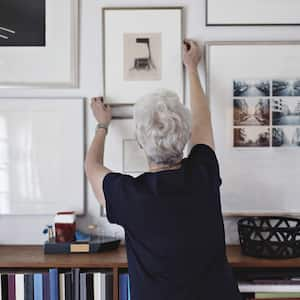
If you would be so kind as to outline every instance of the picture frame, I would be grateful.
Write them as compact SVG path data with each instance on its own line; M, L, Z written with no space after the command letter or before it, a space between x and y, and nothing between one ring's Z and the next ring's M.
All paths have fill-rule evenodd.
M278 136L286 133L287 137L292 134L300 134L299 117L294 113L293 119L297 118L297 126L291 122L276 126L273 113L277 111L274 100L282 98L286 101L296 101L300 103L300 97L294 96L276 96L277 82L274 89L274 83L279 79L287 84L290 92L290 83L299 82L298 61L300 62L300 41L246 42L206 42L206 89L209 100L215 134L216 151L220 164L221 175L223 182L221 190L222 207L224 216L261 215L300 215L300 207L297 200L297 179L300 175L299 146L292 147L288 145L281 147L274 145L274 141L278 142ZM265 92L261 85L248 86L249 94L238 98L250 101L264 99L270 99L270 121L265 120L268 124L255 124L251 122L245 125L234 124L235 113L234 108L234 81L238 79L243 82L252 81L271 81L272 91ZM265 147L259 143L254 145L253 140L249 142L253 147L234 147L233 143L235 139L234 128L245 128L250 131L253 125L270 130L269 145ZM256 96L257 90L263 90L264 96ZM284 132L273 132L274 128L282 128ZM289 114L284 112L285 118L284 123L289 118ZM286 86L282 86L279 90L284 93ZM244 87L241 91L248 91ZM295 108L295 104L291 104L291 107ZM250 112L252 119L254 114Z
M209 26L292 26L300 26L300 17L298 13L300 9L300 2L290 0L286 1L276 0L250 1L227 0L223 1L213 0L206 0L206 25Z
M140 97L157 89L164 88L175 91L184 103L184 76L182 60L183 20L183 7L176 6L174 7L103 7L102 12L103 40L103 87L105 102L111 105L129 104L130 105L135 104ZM169 21L169 26L162 26L166 21L167 17Z
M0 98L0 154L0 176L1 180L0 189L0 215L54 215L58 211L73 211L78 215L84 215L86 208L86 183L84 173L84 161L86 141L85 134L86 129L85 114L85 99L78 98Z
M44 41L38 42L25 41L30 38L30 35L26 36L26 32L19 32L19 35L24 35L23 40L8 44L3 44L3 40L9 41L10 37L13 42L15 35L12 33L20 29L15 24L3 26L7 31L1 31L3 37L0 46L0 88L42 88L49 89L54 88L58 89L63 88L79 88L79 0L54 0L50 1L42 0L37 0L40 2L45 1L45 12L44 20L45 24L41 21L39 24L45 32ZM21 0L12 0L15 2L14 6L7 6L8 11L12 7L18 8L18 5L23 5ZM42 9L39 13L43 13Z

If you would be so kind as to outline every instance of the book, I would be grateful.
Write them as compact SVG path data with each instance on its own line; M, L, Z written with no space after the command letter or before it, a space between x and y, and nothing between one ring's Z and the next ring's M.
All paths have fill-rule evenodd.
M43 275L40 273L35 273L34 276L34 300L43 300Z
M49 277L49 273L43 273L43 300L50 300L50 286Z
M87 281L86 279L87 296L87 300L94 300L94 290L93 277L93 273L87 273L86 277Z
M128 300L128 274L124 273L123 273L119 275L119 300Z
M97 272L93 274L94 291L94 300L102 300L101 295L101 274Z
M105 295L105 299L108 300L113 300L113 274L112 272L108 272L104 275L106 276L105 287L106 294Z
M106 282L105 284L106 279L106 275L103 271L101 274L100 272L100 299L102 300L106 300Z
M1 286L2 300L8 300L8 275L6 274L1 274Z
M24 274L15 274L15 287L16 293L15 291L16 296L16 300L24 300Z
M50 289L50 300L58 300L58 292L59 294L58 287L58 270L56 269L50 269L49 271Z
M72 269L72 274L73 292L73 300L80 300L80 269L78 268L74 268L76 269Z
M44 254L60 254L66 253L64 254L73 253L95 253L103 251L110 250L118 248L120 244L120 240L113 237L102 237L98 238L95 238L90 241L86 242L75 242L67 243L61 242L59 243L46 241L44 245Z
M33 274L25 274L24 277L24 300L34 300L34 289L33 278Z
M300 293L280 293L276 292L278 293L256 293L255 295L255 299L278 299L276 300L283 299L292 299L297 300L295 299L300 299Z
M73 300L72 295L72 276L71 272L65 274L65 299L68 300Z
M65 296L65 275L64 273L60 273L59 276L59 298L60 300L64 300L66 299Z
M130 284L129 273L128 276L128 300L132 299L131 298L130 293Z
M86 273L80 273L80 300L86 300L87 298L86 281Z
M8 274L8 300L16 300L15 289L15 275L13 274Z

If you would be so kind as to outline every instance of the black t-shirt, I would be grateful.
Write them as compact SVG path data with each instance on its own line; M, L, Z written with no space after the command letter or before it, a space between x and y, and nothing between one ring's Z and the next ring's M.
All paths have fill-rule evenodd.
M206 145L200 144L194 146L188 158L183 159L180 169L162 171L154 173L147 172L136 178L118 173L110 173L105 176L103 183L103 187L106 200L108 221L124 226L128 260L132 300L218 300L222 299L231 300L240 299L239 292L226 257L224 227L221 209L219 188L221 184L218 162L214 151Z

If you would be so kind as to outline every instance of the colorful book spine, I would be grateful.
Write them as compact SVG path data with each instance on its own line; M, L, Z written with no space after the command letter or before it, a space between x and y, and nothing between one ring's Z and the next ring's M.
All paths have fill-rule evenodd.
M87 276L86 280L87 279L86 283L87 287L87 300L94 300L94 288L93 273L87 273L86 278Z
M24 277L24 300L34 300L34 285L33 274L25 274Z
M100 299L102 300L106 300L106 286L105 282L106 280L105 273L100 273Z
M64 273L60 273L59 276L59 299L61 300L65 300L65 275Z
M119 277L119 300L128 300L128 274L125 273L121 273Z
M24 300L24 274L16 274L15 277L15 287L16 291L15 292L16 296L16 300Z
M73 282L73 290L74 300L80 300L80 269L77 268L72 270Z
M86 273L80 273L80 300L87 300L87 296L86 283Z
M73 300L72 295L72 274L70 273L66 273L65 276L65 299L68 300Z
M131 298L130 291L130 282L129 273L128 276L128 300L132 299Z
M43 299L46 300L50 300L50 284L49 273L43 273Z
M58 287L58 270L56 269L50 269L49 271L50 289L50 300L58 300L58 296L59 292Z
M99 273L94 273L93 276L94 292L94 300L101 300L101 274Z
M1 277L1 286L2 300L8 300L8 275L6 274L2 274Z
M105 291L106 291L105 298L107 300L113 300L113 276L112 272L109 272L105 274L106 278L105 285L106 286Z
M15 275L13 274L8 274L8 300L16 300L15 287Z
M34 300L43 300L43 275L40 273L35 273L34 276Z

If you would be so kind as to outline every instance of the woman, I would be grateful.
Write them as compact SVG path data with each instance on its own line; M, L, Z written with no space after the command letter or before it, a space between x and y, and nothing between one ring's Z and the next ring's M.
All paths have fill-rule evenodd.
M180 102L176 94L166 91L158 92L142 98L135 107L136 136L148 159L149 171L136 178L112 172L103 165L104 140L111 117L111 110L98 98L92 99L92 109L98 124L95 137L87 154L86 163L86 173L96 196L100 203L107 206L108 221L124 226L125 232L131 288L131 296L133 300L194 300L204 299L217 300L221 299L232 300L240 299L239 292L226 258L223 220L221 210L219 188L221 184L217 159L214 152L213 133L208 103L201 86L197 69L201 57L198 45L192 41L186 41L183 46L184 55L183 60L189 76L191 97L191 114ZM194 145L189 156L183 160L183 149L189 141Z

